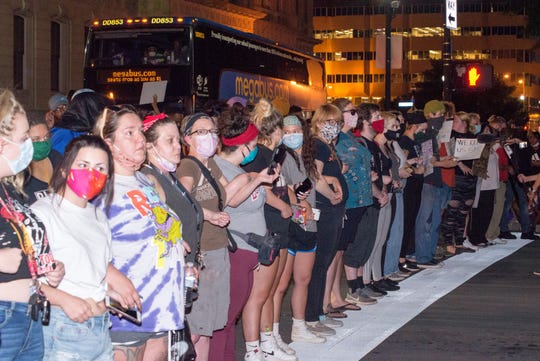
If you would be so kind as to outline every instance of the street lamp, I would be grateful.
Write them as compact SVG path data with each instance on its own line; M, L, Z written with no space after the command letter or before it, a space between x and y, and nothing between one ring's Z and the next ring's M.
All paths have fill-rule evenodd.
M388 5L386 9L386 20L385 35L386 39L385 48L385 110L390 110L391 106L391 22L394 15L395 11L400 5L400 1L394 1L389 1Z

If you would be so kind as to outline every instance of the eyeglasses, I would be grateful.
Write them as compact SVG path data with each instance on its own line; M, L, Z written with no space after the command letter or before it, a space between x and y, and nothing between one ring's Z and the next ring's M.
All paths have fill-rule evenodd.
M66 105L61 105L59 106L54 109L54 112L63 111L61 112L66 111L67 107Z
M350 112L351 115L353 116L357 114L358 112L358 110L356 109L349 109L351 110L347 110L343 111L343 113Z
M336 125L337 123L335 119L328 119L324 122L331 125Z
M192 135L203 136L208 134L210 134L208 133L217 135L219 131L217 130L219 129L197 129L199 130L195 130L189 133L190 137Z

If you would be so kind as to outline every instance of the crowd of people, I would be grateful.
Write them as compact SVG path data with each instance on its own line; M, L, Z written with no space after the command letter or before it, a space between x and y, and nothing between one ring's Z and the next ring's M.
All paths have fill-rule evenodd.
M323 343L343 325L348 312L357 312L400 288L398 283L422 269L443 267L445 258L516 239L508 227L514 212L519 218L522 239L536 239L536 195L540 186L540 134L515 131L501 115L482 120L478 114L456 111L452 103L433 100L404 114L369 103L356 105L343 97L309 112L263 98L255 104L217 102L185 117L151 111L115 104L89 89L81 89L68 97L56 93L49 101L50 110L43 119L28 119L23 107L9 90L0 90L0 239L0 360L167 360L172 346L169 333L190 328L197 361L236 361L235 325L240 319L245 342L244 360L297 361L294 349L283 340L281 323L284 295L291 289L292 331L293 342ZM109 310L112 302L137 313L134 320ZM457 150L464 143L482 146L477 155L465 156ZM198 287L186 279L190 264L195 264ZM266 244L272 244L276 254L261 254ZM348 288L342 290L343 274Z

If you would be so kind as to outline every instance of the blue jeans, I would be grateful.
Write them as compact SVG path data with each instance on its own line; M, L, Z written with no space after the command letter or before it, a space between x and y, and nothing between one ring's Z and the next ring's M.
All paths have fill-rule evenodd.
M74 322L58 307L51 307L50 325L43 328L45 351L44 361L84 360L103 361L109 361L113 359L113 353L111 341L109 333L109 313L107 312L100 316L93 317L82 323Z
M43 356L43 338L41 320L33 321L26 314L28 307L27 303L0 301L0 361L31 361L40 360Z
M416 262L421 263L426 263L432 260L436 250L439 236L439 227L441 222L442 208L443 204L446 200L446 190L424 182L422 190L420 210L419 210L415 226L415 250Z
M403 193L395 193L395 215L390 230L386 246L386 251L384 259L383 275L386 276L398 271L398 266L402 240L403 236L404 220Z

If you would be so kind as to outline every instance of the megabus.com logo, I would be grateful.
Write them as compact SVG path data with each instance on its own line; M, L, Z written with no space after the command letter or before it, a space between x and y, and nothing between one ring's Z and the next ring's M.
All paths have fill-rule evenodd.
M252 77L246 77L238 75L235 78L235 95L244 97L252 101L263 98L273 99L277 97L289 98L289 88L286 82L262 77L255 79Z

